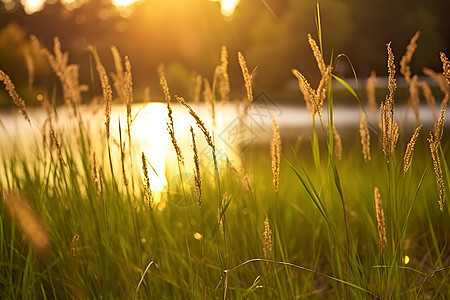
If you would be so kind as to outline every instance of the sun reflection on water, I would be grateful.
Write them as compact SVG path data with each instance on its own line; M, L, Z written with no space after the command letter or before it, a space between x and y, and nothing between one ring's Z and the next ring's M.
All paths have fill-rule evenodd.
M165 161L168 141L168 137L165 126L164 117L166 114L167 110L165 105L161 103L152 103L143 108L139 113L133 123L131 131L133 140L137 142L136 152L138 152L140 158L140 152L144 152L150 165L149 172L150 186L153 191L162 191L167 184L167 181L165 177L166 169Z

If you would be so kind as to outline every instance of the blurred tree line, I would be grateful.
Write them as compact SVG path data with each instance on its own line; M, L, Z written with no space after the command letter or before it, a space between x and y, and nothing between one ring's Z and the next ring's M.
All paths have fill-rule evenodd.
M14 11L7 11L4 4L0 4L0 68L7 72L20 89L25 90L30 86L29 60L34 61L33 85L48 89L57 86L57 80L43 60L32 49L27 36L34 33L49 50L53 47L53 36L60 37L63 50L69 52L69 62L80 64L80 81L94 87L85 96L90 97L99 93L92 81L92 64L86 46L91 44L97 47L107 70L113 72L113 62L109 47L114 44L122 54L130 57L133 70L133 81L137 90L150 87L152 98L158 98L160 94L156 69L159 63L164 63L173 92L188 96L189 72L195 71L212 80L215 65L219 63L220 47L225 44L228 48L230 63L229 70L232 88L241 91L243 85L237 58L237 50L244 54L250 70L254 69L255 89L270 91L283 90L288 80L294 79L290 69L296 68L305 74L315 86L319 74L307 41L308 32L318 41L316 22L316 0L241 0L233 16L228 18L222 16L217 2L202 0L146 0L134 5L132 10L119 10L105 0L91 0L77 9L68 10L58 3L49 5L42 11L27 16L19 5ZM391 40L397 65L411 36L418 30L422 33L411 66L414 73L421 75L424 66L440 70L439 50L450 55L450 36L448 16L450 9L450 0L419 1L357 0L320 0L320 10L324 53L327 60L343 52L349 57L359 77L367 77L373 69L380 75L386 75L386 44ZM350 66L342 60L334 70L343 77L351 76Z

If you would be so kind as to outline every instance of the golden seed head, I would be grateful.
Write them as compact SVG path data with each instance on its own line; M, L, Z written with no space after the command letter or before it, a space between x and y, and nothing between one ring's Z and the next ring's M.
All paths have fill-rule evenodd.
M449 60L443 52L440 53L440 58L443 64L443 74L446 80L448 85L450 86L450 62Z
M419 125L415 130L407 146L407 148L404 155L403 163L404 165L403 169L403 173L406 174L406 173L410 167L412 160L414 149L415 144L419 135L419 133L422 127L422 125Z
M204 123L194 110L192 108L189 104L187 104L183 97L175 96L178 102L187 108L192 117L194 118L199 128L202 132L208 145L213 149L215 149L215 147L212 136L210 134Z
M331 66L327 66L322 74L317 90L312 89L309 83L305 77L297 70L293 68L292 73L298 78L299 88L303 95L308 109L314 118L316 113L322 116L323 103L325 99L327 94L330 77L331 70Z
M299 88L303 95L307 108L310 112L312 116L314 116L316 112L316 108L313 103L315 96L315 92L311 87L309 83L305 77L298 70L294 69L291 71L298 80Z
M30 123L30 120L27 114L25 102L18 94L13 83L10 78L4 71L0 69L0 80L4 85L6 91L7 91L14 103L19 109L20 114Z
M268 217L266 217L264 221L264 233L263 231L264 243L263 251L264 257L265 259L269 259L271 258L272 248L272 230L269 221Z
M221 63L217 68L219 83L219 92L221 99L222 103L225 104L229 101L229 95L231 90L230 85L228 71L228 54L226 46L222 46L221 51Z
M450 92L450 85L448 84L446 79L443 73L438 73L431 69L424 67L422 71L423 71L424 74L434 80L438 85L441 91L445 94Z
M242 72L244 80L246 92L247 94L247 107L250 107L253 101L252 79L252 77L248 70L245 59L242 53L238 51L238 59Z
M375 208L376 212L377 228L379 239L380 247L380 251L382 252L387 243L386 232L384 213L382 206L381 196L378 188L376 186L374 189Z
M280 170L281 148L281 139L279 131L279 127L275 119L273 112L271 113L272 117L272 128L273 136L270 144L270 148L272 164L273 181L275 192L277 192L278 194L279 188L279 178Z
M400 72L404 77L407 83L410 83L411 77L411 70L409 65L412 59L412 57L414 53L417 48L417 41L419 37L420 33L418 30L410 40L409 44L407 46L405 54L403 56L400 61Z
M375 115L377 110L376 103L376 97L375 90L376 92L375 85L377 80L375 71L372 71L369 78L368 78L366 86L366 90L367 100L368 106L371 112Z
M370 134L367 123L367 118L366 114L363 114L360 120L359 129L360 136L362 149L362 153L364 158L364 161L367 162L371 160L370 143Z
M387 43L388 59L388 83L389 95L386 101L388 110L392 112L393 114L394 106L394 94L397 87L395 75L396 71L395 70L394 56L391 47L391 43Z
M317 64L322 76L323 76L327 75L328 71L327 70L326 64L325 64L323 56L315 40L314 40L310 34L308 34L308 41L313 52L313 54L316 60Z
M342 159L342 155L343 151L342 141L341 137L334 124L333 125L333 129L334 147L334 153L337 159L340 160Z
M29 205L23 197L11 191L6 191L4 197L4 201L6 208L7 206L12 217L22 230L24 236L35 249L42 253L48 252L50 245L50 238L46 227L39 216L37 214Z
M141 159L142 163L142 167L144 179L144 201L149 204L148 205L150 209L151 211L154 203L154 199L152 191L150 186L150 182L148 172L147 159L144 153L145 152L142 152Z
M193 169L194 175L195 188L197 200L198 205L201 207L202 203L202 189L201 182L200 165L199 160L198 149L196 143L194 131L192 126L191 125L190 129L192 140L192 145L194 156L193 158L194 162L194 171Z
M108 140L110 137L110 122L111 110L112 94L112 90L111 86L109 82L109 78L103 65L102 64L97 51L95 47L89 45L88 49L92 54L96 63L96 69L99 76L102 88L104 104L105 108L105 122L106 136Z

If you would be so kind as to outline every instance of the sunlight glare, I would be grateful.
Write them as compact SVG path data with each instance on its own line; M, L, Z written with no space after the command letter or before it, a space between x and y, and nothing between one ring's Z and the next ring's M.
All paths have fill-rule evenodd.
M112 3L114 6L124 8L129 6L141 0L112 0Z
M210 1L220 2L221 8L221 12L224 16L228 17L232 16L239 2L239 0L212 0Z
M43 9L46 1L44 0L22 0L20 1L24 9L26 14L30 15Z
M164 118L167 113L166 106L161 103L150 103L140 111L133 123L132 130L133 139L137 140L139 145L138 147L139 151L136 154L136 159L141 159L141 151L143 151L147 158L150 164L148 169L150 182L150 186L153 192L163 191L167 183L165 176L165 172L166 146L168 142L168 137L165 126L165 120Z

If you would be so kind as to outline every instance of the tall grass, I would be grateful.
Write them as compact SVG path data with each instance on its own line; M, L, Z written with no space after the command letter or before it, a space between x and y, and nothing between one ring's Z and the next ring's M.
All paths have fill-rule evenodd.
M176 138L169 85L161 68L159 74L167 105L167 127L177 158L176 178L162 192L152 191L149 173L155 172L143 148L138 150L140 160L131 159L133 117L131 113L132 94L131 64L125 57L125 72L116 48L112 50L116 63L115 86L127 108L126 130L122 130L120 119L117 146L110 134L112 92L108 77L94 48L89 48L95 60L105 102L105 124L100 147L95 146L82 111L66 88L64 95L78 123L77 131L64 131L57 127L57 117L50 115L50 134L42 146L37 132L32 148L22 149L13 136L2 142L0 194L0 297L6 299L38 298L43 299L87 299L109 298L132 299L173 299L267 298L291 299L302 298L392 299L444 298L450 293L449 210L446 200L449 196L450 176L447 159L450 145L444 130L448 92L441 105L441 112L427 142L424 125L409 133L394 120L395 76L395 56L388 43L389 93L381 105L381 115L375 119L367 115L359 95L342 79L333 74L336 59L325 64L321 34L320 13L318 9L318 44L310 34L308 40L322 77L317 88L313 89L298 69L293 71L312 118L313 129L311 142L289 147L290 141L283 140L283 153L281 147L283 132L272 114L273 139L270 145L253 145L241 154L241 165L235 165L229 158L224 165L218 159L215 122L211 129L184 98L176 96L203 136L213 159L211 171L204 167L194 126L190 130L192 155L183 154ZM355 125L355 133L360 132L361 139L340 139L333 121L333 78L343 85L361 106L361 123ZM215 72L212 90L207 83L204 93L213 109L217 90L223 102L229 101L228 54L222 47L221 61ZM251 109L252 95L251 77L241 53L238 57L244 76L245 106ZM1 79L23 114L25 107L4 72ZM70 69L67 54L62 53L59 42L55 38L55 62ZM448 61L442 53L444 83L448 84ZM410 46L402 67L407 75L412 55ZM192 156L195 176L191 177L184 164Z

